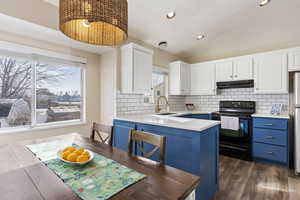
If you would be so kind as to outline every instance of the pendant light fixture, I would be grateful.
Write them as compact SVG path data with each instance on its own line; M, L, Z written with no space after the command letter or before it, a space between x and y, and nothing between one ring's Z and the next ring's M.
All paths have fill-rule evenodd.
M59 27L62 32L66 35L71 38L82 42L91 44L98 45L112 46L121 44L127 40L128 22L128 7L127 0L60 0L59 10L60 14L60 23Z

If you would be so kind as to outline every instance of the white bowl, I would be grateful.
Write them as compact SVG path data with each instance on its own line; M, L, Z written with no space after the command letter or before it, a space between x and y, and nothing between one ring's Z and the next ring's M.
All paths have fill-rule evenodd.
M93 160L94 156L94 153L86 149L84 150L88 152L89 152L90 156L89 160L85 162L80 163L78 162L72 162L62 159L61 156L60 156L63 151L64 150L59 150L57 153L57 157L62 161L69 164L74 165L80 165L78 166L84 165L88 163Z

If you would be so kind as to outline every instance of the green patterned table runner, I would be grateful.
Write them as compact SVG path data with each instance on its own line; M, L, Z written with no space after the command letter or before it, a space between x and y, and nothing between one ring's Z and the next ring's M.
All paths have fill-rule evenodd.
M144 175L126 167L110 159L104 157L94 152L94 160L84 166L74 166L66 163L58 159L56 154L58 150L68 146L72 146L72 142L70 141L53 141L53 142L30 145L26 146L53 171L80 197L85 200L103 200L108 199L122 190L144 178ZM78 147L79 146L73 145L73 146Z

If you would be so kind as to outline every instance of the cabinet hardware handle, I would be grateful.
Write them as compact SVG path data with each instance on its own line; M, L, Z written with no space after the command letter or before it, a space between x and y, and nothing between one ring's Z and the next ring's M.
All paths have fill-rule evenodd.
M257 90L259 90L259 88L254 88Z
M231 78L233 78L232 74L230 77Z
M274 153L272 152L265 152L270 155Z
M237 75L233 76L237 78L238 76Z
M271 136L266 136L267 139L273 139L275 137Z
M271 123L268 123L263 125L267 126L273 126L273 124Z

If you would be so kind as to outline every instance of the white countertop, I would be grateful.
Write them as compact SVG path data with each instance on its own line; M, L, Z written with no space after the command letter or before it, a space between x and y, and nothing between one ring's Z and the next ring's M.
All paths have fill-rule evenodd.
M128 115L121 115L114 118L114 119L119 120L146 124L162 126L181 129L196 131L202 131L212 127L220 124L220 122L218 121L209 120L193 119L177 117L174 117L174 115L162 116L157 115L153 114L132 114ZM179 115L183 115L178 112L176 112L175 116ZM186 112L182 114L189 114L192 112Z
M287 114L276 115L268 114L256 113L250 116L254 117L269 118L273 118L284 119L288 119L291 117Z

